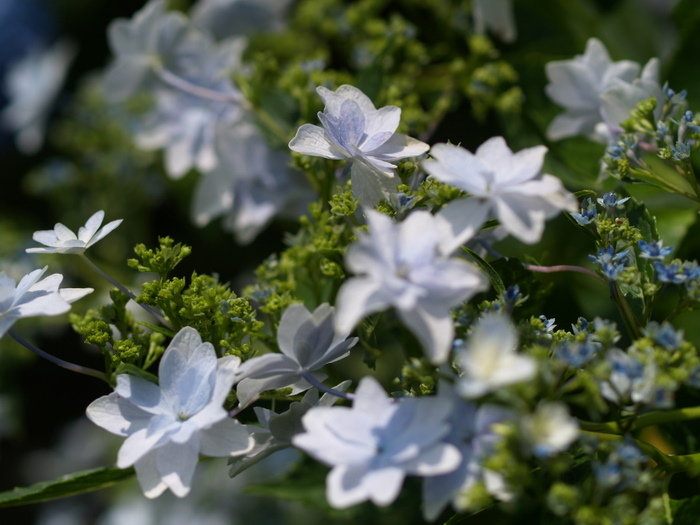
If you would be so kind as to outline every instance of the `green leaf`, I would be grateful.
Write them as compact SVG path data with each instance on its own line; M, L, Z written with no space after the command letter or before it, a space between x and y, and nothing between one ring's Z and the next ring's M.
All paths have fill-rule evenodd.
M506 292L506 288L500 276L491 265L484 260L472 250L464 246L463 249L468 255L487 275L493 287L499 295Z
M0 507L14 506L40 502L70 496L102 489L134 476L134 468L122 469L113 466L76 472L62 476L52 481L40 482L28 487L18 488L0 493Z
M153 331L164 335L169 338L173 338L175 336L175 332L165 327L145 322L139 322L138 324L147 328Z

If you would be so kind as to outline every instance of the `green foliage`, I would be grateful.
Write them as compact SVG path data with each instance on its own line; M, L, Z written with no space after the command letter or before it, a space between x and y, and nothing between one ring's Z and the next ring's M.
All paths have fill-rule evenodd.
M191 254L191 248L180 243L174 244L174 240L169 237L159 237L159 247L155 249L149 249L143 244L139 244L133 249L139 259L129 259L128 264L130 268L143 272L153 272L158 274L161 279L165 279L183 259Z

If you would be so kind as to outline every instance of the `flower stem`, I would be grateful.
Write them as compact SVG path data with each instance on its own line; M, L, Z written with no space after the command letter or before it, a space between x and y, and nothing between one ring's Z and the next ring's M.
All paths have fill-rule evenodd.
M95 271L108 282L114 286L158 320L162 324L166 327L172 328L169 322L158 312L148 305L136 301L136 297L133 293L118 282L100 268L83 253L78 255Z
M523 264L524 268L534 272L546 273L563 272L568 271L582 273L593 277L607 284L607 281L595 272L589 269L583 267L572 265L541 266L529 264Z
M37 355L63 368L68 370L97 378L109 382L107 376L102 372L68 362L49 354L40 349L22 337L13 328L7 333L19 343Z
M301 375L306 381L319 390L330 394L340 398L352 401L355 397L353 394L347 393L328 387L319 381L308 371L304 371Z
M237 104L249 109L249 105L241 95L237 93L224 93L194 84L172 72L161 67L155 67L154 71L163 82L179 90L197 97L218 102Z

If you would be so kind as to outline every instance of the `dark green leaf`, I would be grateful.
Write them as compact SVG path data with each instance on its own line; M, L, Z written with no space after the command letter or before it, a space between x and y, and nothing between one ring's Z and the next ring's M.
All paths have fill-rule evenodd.
M104 467L96 469L81 471L65 475L51 481L37 483L28 487L18 488L0 493L0 507L21 505L61 498L102 489L133 476L134 472L133 468L121 469L114 467Z
M500 276L489 263L484 260L472 250L464 246L463 249L468 255L487 275L493 287L499 295L505 292L506 288Z

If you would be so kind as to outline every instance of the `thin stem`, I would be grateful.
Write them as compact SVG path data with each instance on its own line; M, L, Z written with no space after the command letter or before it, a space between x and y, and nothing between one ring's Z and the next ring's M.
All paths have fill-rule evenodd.
M547 273L562 272L566 272L566 271L582 273L593 277L607 284L607 281L595 272L589 269L583 267L572 265L541 266L528 264L523 264L524 268L534 272Z
M242 106L246 109L250 109L250 105L239 93L224 93L194 84L170 71L161 67L155 67L154 71L163 82L186 93L202 98L218 102L237 104Z
M304 371L301 375L306 381L319 390L330 394L340 398L352 401L355 397L353 394L347 393L328 387L319 381L308 371Z
M158 312L148 305L136 301L136 297L133 293L118 282L100 268L83 253L80 254L80 256L88 265L102 277L149 313L154 317L162 324L166 327L172 328L169 322Z
M26 340L15 331L12 327L8 333L12 337L19 343L39 356L53 363L58 366L68 370L97 378L109 383L107 376L102 372L75 364L66 361L49 354L45 352Z

